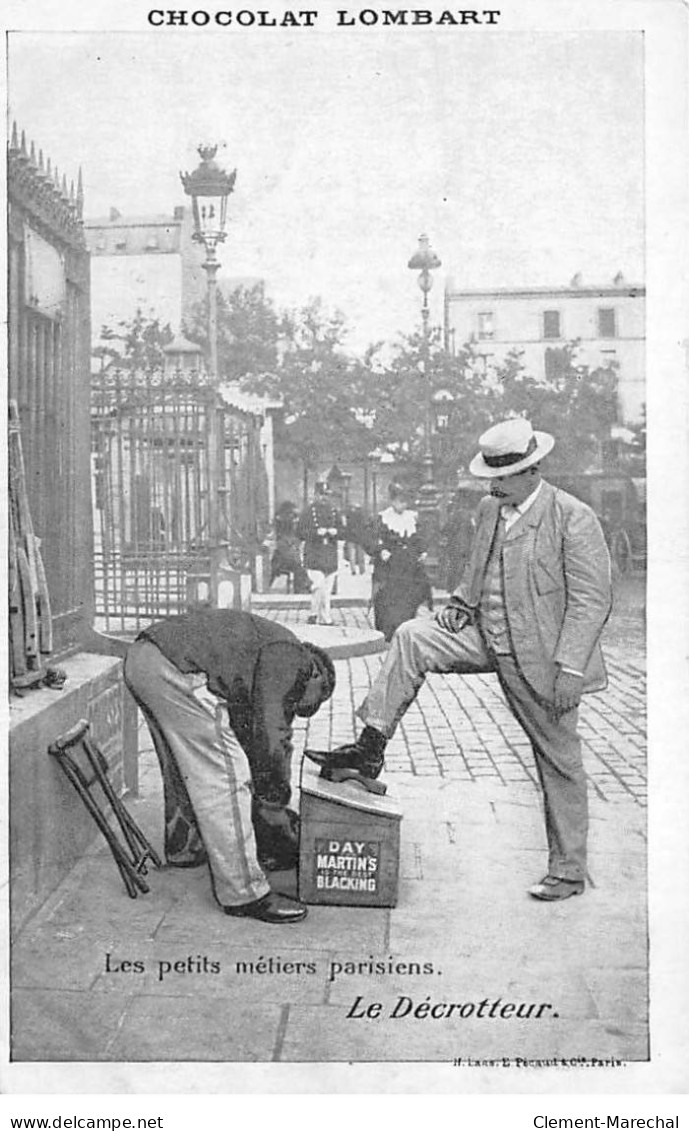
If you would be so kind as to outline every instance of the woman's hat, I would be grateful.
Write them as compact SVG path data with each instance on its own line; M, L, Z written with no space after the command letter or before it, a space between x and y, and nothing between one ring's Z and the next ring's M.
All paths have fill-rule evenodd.
M479 439L480 451L470 463L469 472L477 478L490 478L510 476L518 473L537 463L552 450L555 442L553 436L545 432L534 431L530 422L522 417L510 419L495 425L482 434Z

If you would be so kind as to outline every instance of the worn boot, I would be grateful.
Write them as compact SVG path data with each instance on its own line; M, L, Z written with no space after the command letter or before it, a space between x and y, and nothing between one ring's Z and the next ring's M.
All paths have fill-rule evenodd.
M355 742L338 747L331 751L305 750L305 754L325 770L353 769L369 780L378 778L384 766L384 751L388 741L383 734L374 728L366 726Z

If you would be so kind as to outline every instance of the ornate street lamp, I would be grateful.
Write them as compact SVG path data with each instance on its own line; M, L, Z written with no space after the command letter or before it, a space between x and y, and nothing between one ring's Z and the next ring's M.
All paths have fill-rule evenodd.
M209 336L209 364L212 393L207 402L209 531L210 557L210 594L213 605L220 604L222 570L227 568L227 542L223 535L223 524L221 498L226 496L224 443L221 438L217 390L219 382L217 328L217 274L220 265L217 259L217 246L226 239L225 229L228 197L232 193L236 177L236 170L229 174L222 170L215 161L217 146L201 145L197 147L202 163L191 173L179 173L185 194L191 197L194 228L192 239L203 245L205 252L203 267L207 276L209 308L208 332Z
M418 283L423 295L421 314L423 331L422 342L422 368L425 392L424 435L424 480L419 493L419 511L428 547L427 567L432 578L438 564L439 508L439 496L434 480L432 450L431 446L433 405L430 384L429 345L429 314L428 297L433 282L431 271L441 266L441 261L431 247L427 235L422 235L416 252L408 262L408 268L419 272Z
M451 420L452 408L454 401L454 397L451 391L445 388L441 388L432 395L435 428L438 433L445 433L449 428Z
M194 227L193 240L203 244L206 254L203 267L207 275L209 303L209 335L210 373L213 384L218 384L217 335L217 272L220 265L217 260L217 245L226 239L226 218L228 197L232 193L236 178L236 170L229 174L222 170L214 160L218 146L200 145L197 149L202 162L193 173L179 173L186 195L191 196Z

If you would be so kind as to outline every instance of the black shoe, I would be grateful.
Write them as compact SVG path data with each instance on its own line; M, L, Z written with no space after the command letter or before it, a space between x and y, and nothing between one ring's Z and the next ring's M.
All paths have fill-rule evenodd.
M320 776L323 779L337 784L349 781L353 781L372 794L383 796L387 793L387 786L383 783L364 775L360 771L347 767L322 766Z
M318 765L329 770L336 769L350 769L358 771L362 776L371 779L378 778L384 766L384 752L387 742L384 734L367 725L355 742L338 747L331 751L305 750L305 754Z
M236 906L224 906L223 910L225 914L235 917L246 917L277 924L286 924L303 920L307 914L307 907L299 901L275 892L270 892L263 897L254 901Z
M315 616L308 616L307 619L307 624L313 625L317 624L317 617Z
M571 879L553 876L549 874L538 884L532 886L529 890L529 894L534 898L544 901L558 901L583 894L585 885L583 880Z

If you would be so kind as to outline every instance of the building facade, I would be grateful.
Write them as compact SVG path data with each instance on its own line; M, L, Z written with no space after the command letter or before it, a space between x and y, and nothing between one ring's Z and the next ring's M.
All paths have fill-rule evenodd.
M139 309L145 317L156 318L178 330L183 312L202 298L205 291L205 279L201 266L201 254L190 241L193 230L190 211L180 205L169 215L141 217L124 217L113 207L108 217L85 222L85 235L91 258L92 324L94 341L99 338L102 327L115 327L120 321L130 321Z
M610 284L586 285L578 275L567 286L508 289L458 290L449 281L445 291L444 334L446 348L453 352L471 340L483 358L487 373L515 349L522 352L524 368L533 375L545 379L556 376L564 347L569 343L578 343L577 361L591 367L615 365L619 381L620 424L635 424L641 422L645 400L645 286L627 283L619 273Z
M91 259L91 305L92 339L94 346L99 340L103 327L114 328L121 322L130 322L140 310L145 318L158 319L163 327L168 323L177 334L195 305L203 301L207 293L207 278L203 267L204 251L192 238L194 229L191 209L177 205L169 215L126 217L113 207L108 217L86 220L84 226L85 236ZM255 278L220 278L219 287L227 293L241 286L252 286L261 281Z

